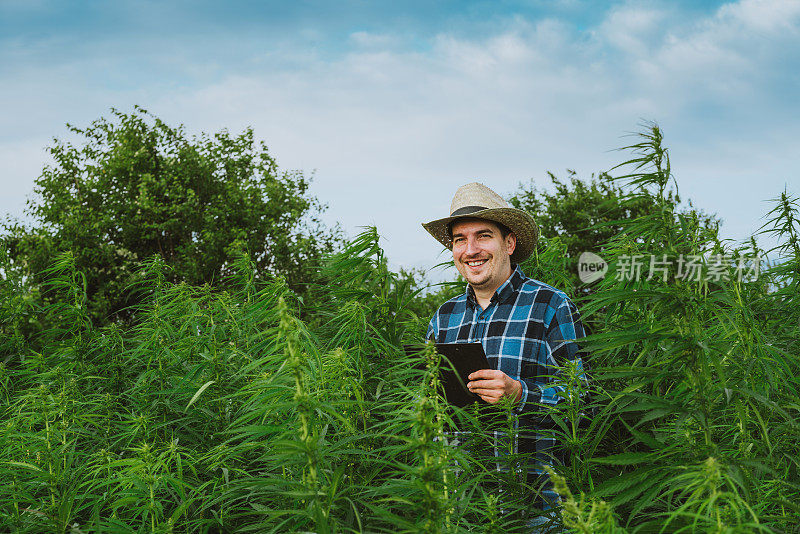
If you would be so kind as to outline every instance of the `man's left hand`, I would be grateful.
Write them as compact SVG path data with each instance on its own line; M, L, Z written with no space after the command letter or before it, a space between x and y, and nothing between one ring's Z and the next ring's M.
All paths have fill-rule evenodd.
M470 391L478 395L485 401L491 404L497 403L504 396L511 396L516 404L521 397L522 387L520 382L511 378L503 372L499 370L483 369L471 373L467 378L471 381L466 385Z

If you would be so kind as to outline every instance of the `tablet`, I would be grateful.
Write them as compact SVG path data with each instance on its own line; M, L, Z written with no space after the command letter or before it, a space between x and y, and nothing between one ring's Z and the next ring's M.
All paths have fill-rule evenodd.
M479 396L469 391L466 386L469 381L468 376L478 370L492 368L487 359L481 343L435 343L435 349L442 356L440 366L440 379L445 398L449 404L462 408L476 402L486 404ZM418 353L421 348L406 346L406 354Z
M440 376L446 400L451 404L458 407L464 407L474 402L485 403L479 396L469 391L466 385L469 381L468 377L471 373L483 369L491 369L481 343L436 343L436 350L442 357L440 365Z

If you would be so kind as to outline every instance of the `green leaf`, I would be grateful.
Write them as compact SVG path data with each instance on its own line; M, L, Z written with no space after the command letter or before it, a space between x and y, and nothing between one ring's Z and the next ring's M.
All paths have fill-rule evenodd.
M646 452L626 452L605 457L593 458L590 461L594 463L609 465L633 465L643 463L652 459L653 457L652 453Z
M200 396L211 384L215 383L215 380L210 380L201 386L197 392L193 396L187 405L185 410L189 408Z

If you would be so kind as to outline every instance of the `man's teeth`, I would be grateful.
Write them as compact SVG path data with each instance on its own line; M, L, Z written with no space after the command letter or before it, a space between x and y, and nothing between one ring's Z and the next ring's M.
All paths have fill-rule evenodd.
M465 262L470 266L478 266L486 262L488 260L477 260L475 261L471 261Z

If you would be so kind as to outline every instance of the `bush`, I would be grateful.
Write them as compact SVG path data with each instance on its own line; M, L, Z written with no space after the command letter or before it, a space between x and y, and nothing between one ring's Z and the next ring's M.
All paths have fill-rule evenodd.
M421 341L429 318L420 316L415 285L387 268L375 229L369 229L328 258L319 285L305 298L303 321L297 296L282 279L259 280L255 261L243 253L230 263L230 277L222 287L171 282L165 261L156 257L141 264L136 274L143 300L135 308L138 324L97 326L90 320L91 298L75 256L62 253L33 289L4 264L0 302L3 360L0 370L0 477L0 525L13 532L523 532L525 522L542 512L531 507L533 489L517 476L523 458L514 452L515 416L506 405L493 408L506 432L500 443L506 453L491 461L452 443L453 418L477 431L481 413L448 410L436 394L438 355ZM720 276L697 281L680 278L672 267L664 277L621 277L635 254L681 254L701 257L756 249L729 249L693 215L677 211L669 196L669 164L658 127L651 127L634 147L633 169L620 179L658 208L625 223L603 248L612 268L595 292L585 298L582 310L602 328L590 337L592 392L583 391L568 368L562 373L567 398L552 411L552 432L572 458L552 475L563 498L562 523L573 532L787 532L800 523L798 363L800 260L797 200L785 192L778 200L767 229L781 239L777 261L747 282L710 260ZM526 267L545 276L566 277L562 242L551 238ZM40 290L53 296L32 306L28 293ZM472 434L470 451L480 450L484 433ZM416 343L420 350L408 354L403 345Z
M32 228L16 223L5 223L3 239L12 266L31 278L34 285L42 283L40 276L59 252L70 251L86 283L87 312L97 326L119 319L131 319L130 307L138 303L137 296L128 291L139 263L158 254L169 268L162 272L166 280L176 283L182 281L192 285L217 284L231 273L231 260L237 252L248 252L255 266L255 277L284 276L292 289L302 294L317 274L322 255L332 251L339 232L325 229L317 218L324 208L309 192L309 180L299 172L281 172L264 144L256 142L251 128L234 137L225 130L213 135L187 136L182 126L172 127L138 107L130 115L112 109L112 120L101 118L86 128L68 127L81 144L56 140L49 150L54 162L36 179L35 198L29 203L28 214L36 220Z

